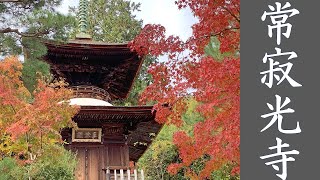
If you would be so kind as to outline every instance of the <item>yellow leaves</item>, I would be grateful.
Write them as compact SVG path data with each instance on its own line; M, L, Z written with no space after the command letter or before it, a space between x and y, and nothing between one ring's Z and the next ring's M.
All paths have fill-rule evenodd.
M3 154L8 154L12 152L11 148L12 142L9 136L3 133L1 133L0 146L0 152L5 153Z
M17 80L21 75L22 65L17 58L18 57L12 56L10 56L4 59L4 60L0 62L1 64L0 69L0 73L6 75L14 80Z
M186 98L187 107L188 107L185 114L188 116L191 116L195 113L196 109L200 103L193 98L188 98L187 100Z
M159 141L150 147L152 151L153 152L151 157L156 161L160 159L158 158L164 158L161 156L164 156L163 152L167 150L169 146L170 147L174 145L173 144L172 142L167 140L162 140L164 141Z
M55 144L61 142L55 139L50 139L49 144Z

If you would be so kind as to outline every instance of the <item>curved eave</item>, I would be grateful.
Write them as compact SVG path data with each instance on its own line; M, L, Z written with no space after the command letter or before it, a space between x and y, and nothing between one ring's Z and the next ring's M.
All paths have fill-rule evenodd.
M101 54L110 55L115 55L119 54L126 55L132 54L130 55L136 54L130 50L128 46L128 43L106 43L91 41L75 40L77 41L71 41L67 43L61 43L45 42L45 44L52 54L53 53L68 53L73 54L73 52L77 52L78 55L78 51L83 51L89 55Z
M87 46L85 45L92 47L106 47L104 48L116 47L120 48L121 47L128 47L128 42L118 43L109 43L97 41L87 40L80 40L74 39L76 40L71 40L67 42L63 42L49 41L44 42L45 44L46 45L60 47L67 47L74 46L72 47L79 46Z
M105 113L109 114L110 113L129 114L138 114L136 113L143 114L147 114L152 115L154 114L153 110L153 106L109 106L105 107L97 106L81 106L80 108L80 112L78 113L85 113L89 112L96 113Z

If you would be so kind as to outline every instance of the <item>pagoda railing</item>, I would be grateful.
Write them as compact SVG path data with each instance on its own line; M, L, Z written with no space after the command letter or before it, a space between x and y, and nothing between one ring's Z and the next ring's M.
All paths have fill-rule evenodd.
M144 180L144 172L143 170L139 170L135 169L133 171L128 169L129 170L125 170L120 168L113 168L109 167L111 168L103 169L105 171L106 175L106 180Z
M80 85L78 86L71 86L71 88L74 92L74 97L85 98L93 98L103 100L109 102L111 99L109 93L105 90L95 86Z

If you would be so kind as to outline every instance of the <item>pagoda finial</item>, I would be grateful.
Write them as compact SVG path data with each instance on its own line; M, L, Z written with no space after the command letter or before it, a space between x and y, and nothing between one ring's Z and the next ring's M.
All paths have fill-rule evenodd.
M79 31L77 35L76 33L76 38L79 39L91 39L91 37L88 33L87 35L87 31L88 21L87 23L88 15L88 0L80 0L79 3L79 11L78 16L79 22L78 31Z

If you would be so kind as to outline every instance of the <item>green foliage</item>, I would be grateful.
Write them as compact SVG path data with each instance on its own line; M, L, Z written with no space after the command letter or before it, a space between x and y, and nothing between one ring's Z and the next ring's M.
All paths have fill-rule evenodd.
M18 2L14 2L14 0L12 0L11 3L1 3L2 8L4 12L6 12L10 11L13 13L27 13L22 11L31 11L35 9L39 9L44 8L51 9L56 6L60 4L62 0L25 0L21 0Z
M76 20L74 16L68 15L63 15L59 13L55 12L52 12L48 10L35 10L28 16L22 17L20 22L24 24L28 23L28 33L31 33L44 32L43 37L47 39L53 39L56 41L64 41L68 40L70 33L74 30L76 22Z
M231 57L233 54L229 52L227 52L221 53L220 48L220 42L217 37L214 37L214 36L210 38L210 41L208 45L206 46L205 46L204 50L206 55L209 56L213 57L214 59L218 61L222 61L225 57Z
M165 140L161 140L154 142L148 150L143 156L144 157L140 158L139 164L140 168L144 169L145 171L146 179L151 180L157 179L158 180L167 180L165 179L180 180L185 179L182 173L172 176L167 171L167 166L172 163L178 161L178 153L176 148L171 141Z
M2 3L0 5L0 13L2 13L6 10L6 6Z
M18 39L14 36L13 36L6 34L0 34L0 46L1 48L0 53L3 55L5 55L9 53L14 54L21 54L22 52L22 48L17 43Z
M28 60L23 63L22 75L22 79L25 86L29 91L29 92L33 92L34 91L37 84L37 79L45 77L45 78L49 78L50 76L49 65L46 63L42 61L36 60Z
M142 20L136 20L132 12L139 11L140 4L133 3L127 0L96 0L89 2L88 11L88 33L92 36L94 40L107 42L112 43L117 43L121 42L130 41L140 32L142 24Z
M189 98L185 98L187 108L185 113L182 118L184 123L184 127L183 125L180 130L184 130L185 131L190 135L192 135L193 134L193 130L194 126L196 123L204 120L200 113L197 110L196 112L196 108L201 104L193 98L191 97Z
M43 180L58 180L62 179L66 180L70 180L74 179L74 173L76 166L77 161L75 156L72 152L65 150L63 146L52 146L45 148L41 157L34 163L31 166L27 167L28 172L29 172L32 179Z
M234 176L231 174L232 168L232 166L228 164L229 165L224 165L221 169L212 173L210 179L217 180L240 180L240 176L238 175Z
M45 45L44 46L43 41L50 39L57 41L66 41L69 37L75 23L75 18L71 16L65 16L61 14L48 11L35 11L30 15L21 19L23 24L28 24L28 31L27 29L28 34L35 34L39 33L39 36L31 37L22 37L21 44L21 48L23 48L24 56L26 60L33 60L42 58L47 52Z
M1 160L0 161L0 179L3 180L11 180L15 179L15 172L18 172L20 170L17 163L15 159L7 157Z
M12 55L19 55L23 53L25 57L33 59L42 57L46 52L41 42L45 39L65 40L69 37L69 33L74 26L75 22L75 18L71 16L66 16L55 12L54 8L60 5L61 0L47 0L33 1L25 0L25 1L13 3L1 3L0 10L0 55L4 56L9 54ZM36 47L36 51L34 47Z
M33 162L25 164L18 163L18 160L10 157L7 157L1 160L0 161L0 180L20 180L24 179L47 180L74 180L74 173L76 166L77 161L75 155L69 151L65 150L64 146L52 145L43 149L43 154L37 158Z
M20 47L23 51L25 61L31 60L35 60L42 57L43 56L47 53L47 50L45 46L41 41L42 40L38 38L22 37L22 46Z

